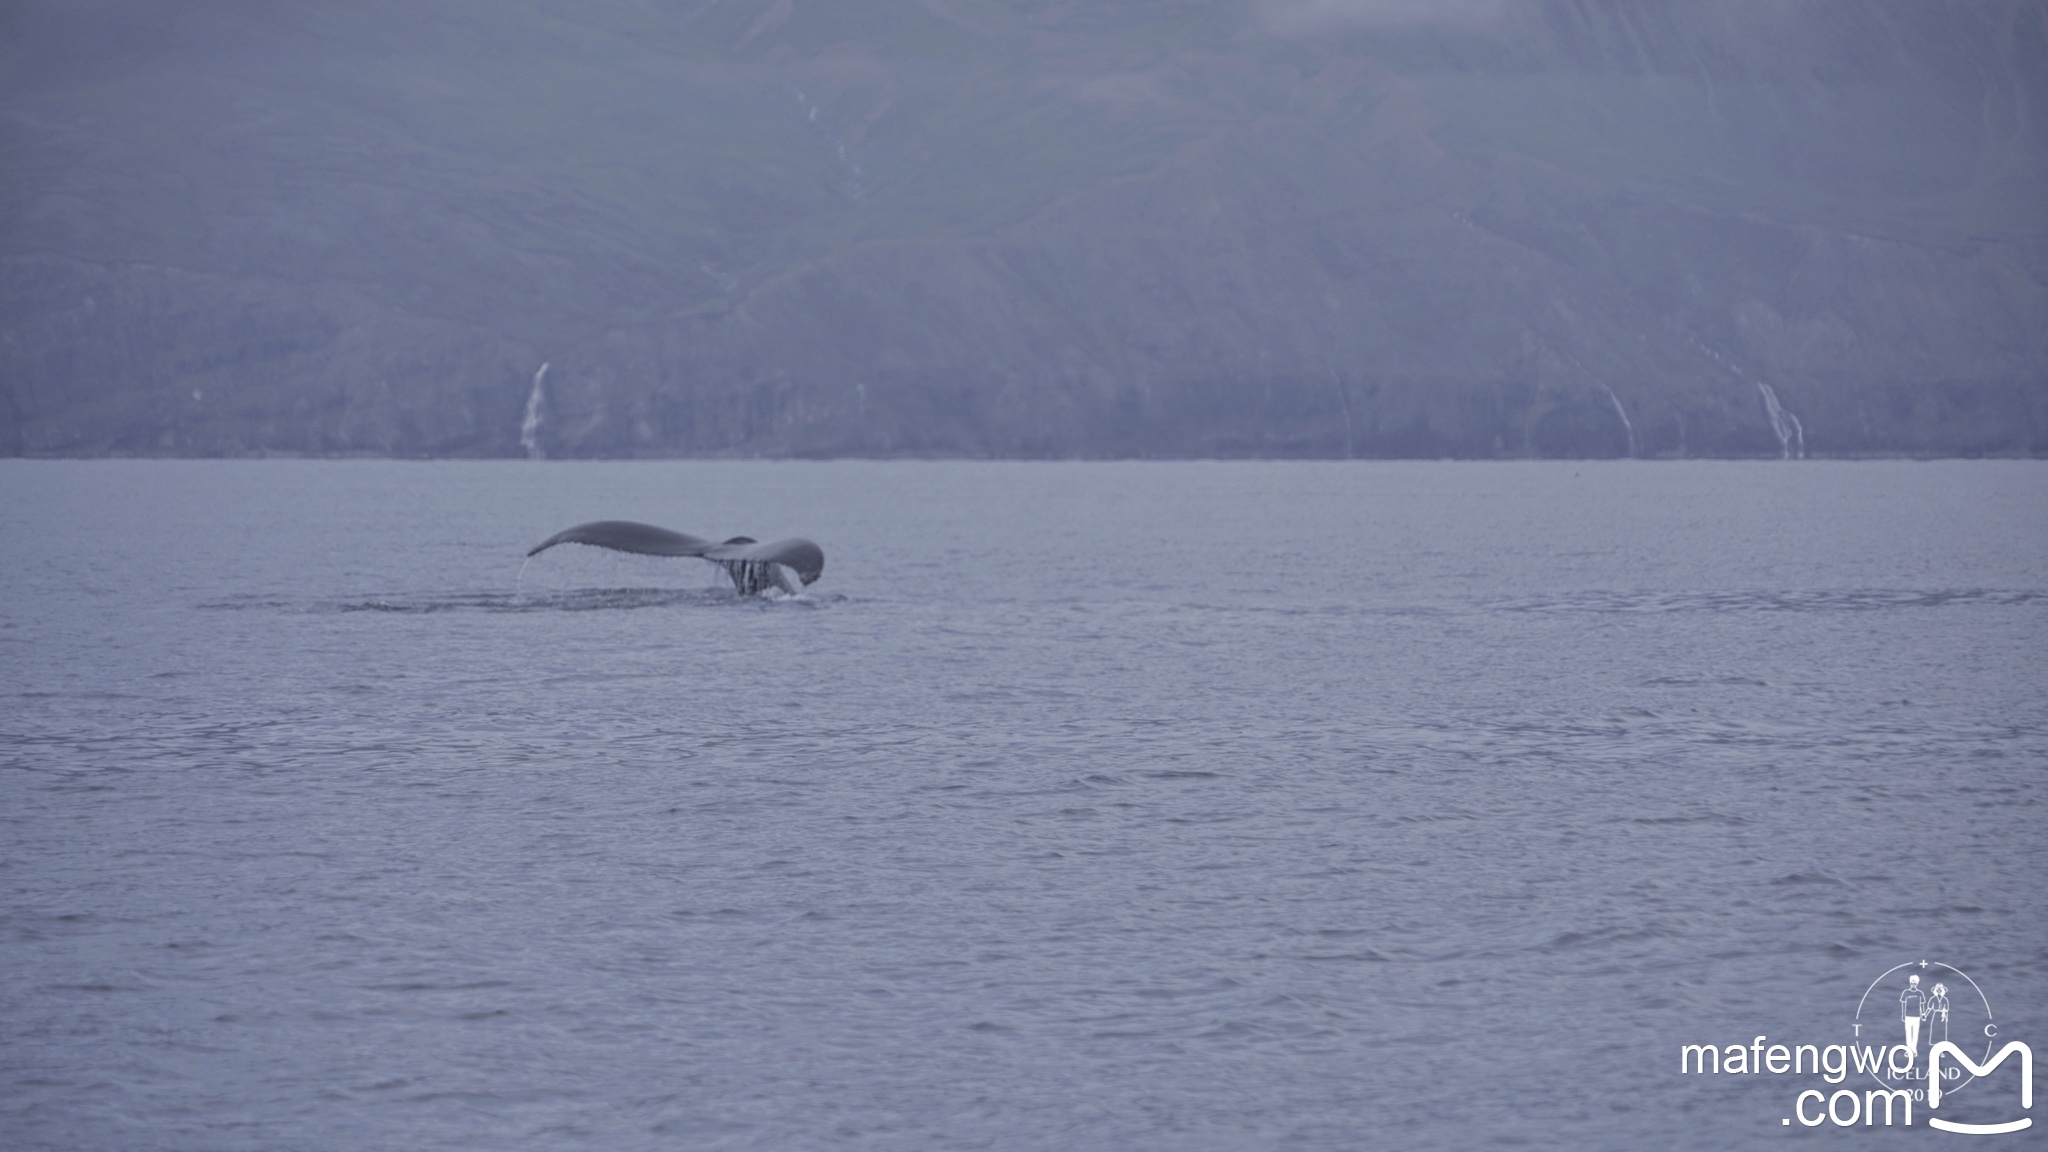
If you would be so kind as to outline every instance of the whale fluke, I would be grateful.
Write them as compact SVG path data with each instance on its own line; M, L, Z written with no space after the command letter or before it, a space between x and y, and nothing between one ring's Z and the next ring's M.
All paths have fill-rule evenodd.
M812 541L795 537L760 545L752 537L736 536L720 543L646 524L628 521L597 521L574 526L548 538L527 552L529 558L559 544L578 543L638 554L703 558L722 567L742 595L754 595L775 586L796 593L779 569L794 571L803 586L820 578L824 564L823 550Z
M702 556L715 545L711 541L642 523L627 521L597 521L577 525L553 535L527 552L529 558L559 544L580 543L634 553L662 556Z

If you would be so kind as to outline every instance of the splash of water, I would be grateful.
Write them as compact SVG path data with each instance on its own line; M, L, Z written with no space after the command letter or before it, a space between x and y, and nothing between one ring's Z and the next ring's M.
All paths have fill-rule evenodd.
M1803 427L1797 417L1782 406L1773 389L1766 383L1760 380L1756 383L1763 398L1772 428L1781 445L1781 459L1804 459Z
M544 382L549 366L549 362L544 362L535 374L521 429L520 442L530 459L544 459L544 452L539 441L539 432L543 422Z
M799 578L785 566L772 562L760 562L723 560L712 562L723 568L733 583L735 592L742 597L757 596L776 591L791 597L801 594L803 587Z

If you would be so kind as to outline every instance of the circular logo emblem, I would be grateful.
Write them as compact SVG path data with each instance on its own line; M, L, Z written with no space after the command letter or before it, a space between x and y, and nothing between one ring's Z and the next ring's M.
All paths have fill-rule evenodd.
M1916 1100L1925 1100L1932 1048L1946 1041L1981 1063L1988 1058L1998 1033L1988 999L1973 979L1952 965L1923 959L1894 966L1872 982L1859 1002L1854 1022L1855 1048L1863 1050L1855 1064L1886 1090L1911 1090ZM1945 1095L1966 1086L1974 1078L1951 1059L1942 1065L1940 1092Z

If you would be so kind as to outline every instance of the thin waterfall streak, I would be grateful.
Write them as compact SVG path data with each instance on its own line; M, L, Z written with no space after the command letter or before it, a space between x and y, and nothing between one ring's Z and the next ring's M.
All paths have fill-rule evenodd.
M1344 426L1345 459L1349 460L1355 458L1353 420L1348 395L1348 391L1341 378L1335 370L1331 368L1330 375L1339 397Z
M1795 415L1785 410L1775 392L1767 383L1759 380L1756 384L1765 403L1766 411L1773 431L1781 445L1781 459L1804 459L1803 427Z
M543 423L544 383L550 364L544 361L534 377L521 429L520 442L530 459L544 459L544 452L540 444L539 435Z
M1610 386L1603 383L1602 385L1625 429L1627 440L1627 456L1632 459L1637 457L1637 438L1632 422L1628 416L1618 396Z

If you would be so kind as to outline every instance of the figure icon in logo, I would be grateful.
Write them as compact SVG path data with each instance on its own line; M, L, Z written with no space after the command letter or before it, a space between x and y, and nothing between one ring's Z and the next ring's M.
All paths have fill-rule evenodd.
M1920 975L1910 975L1908 986L1900 995L1901 1013L1905 1031L1905 1046L1908 1052L1907 1067L1911 1067L1917 1056L1921 1026L1926 1015L1928 998L1920 988Z
M1928 1043L1931 1049L1933 1045L1948 1041L1949 1003L1946 985L1938 982L1934 986L1931 995L1927 1001L1924 1010Z
M2000 1028L2009 1022L1994 1020L1990 1002L1974 979L1955 966L1924 959L1895 965L1872 979L1859 1000L1852 1028L1854 1037L1874 1043L1901 1038L1905 1043L1862 1049L1873 1083L1888 1095L1907 1090L1926 1103L1928 1125L1938 1130L1968 1134L2001 1134L2033 1129L2034 1118L2027 1116L1996 1123L1961 1122L1942 1113L1950 1096L1991 1075L2014 1055L2019 1057L2020 1111L2031 1110L2033 1102L2033 1051L2026 1043L2000 1035ZM1810 1128L1825 1122L1827 1116L1810 1122L1803 1113L1799 1119ZM1899 1015L1891 1016L1893 1002Z

